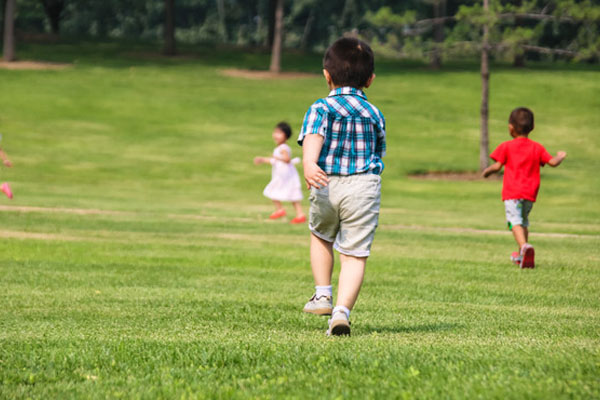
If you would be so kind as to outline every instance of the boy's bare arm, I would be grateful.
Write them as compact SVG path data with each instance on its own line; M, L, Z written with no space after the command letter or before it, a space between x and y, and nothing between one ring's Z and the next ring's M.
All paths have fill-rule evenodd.
M324 137L317 134L308 134L303 141L303 163L304 177L307 185L307 189L314 187L318 189L327 186L329 180L326 174L317 164L318 159L324 142Z
M559 151L556 156L551 159L548 163L551 167L556 167L561 164L564 159L566 158L567 154L565 151Z
M502 169L502 164L499 162L495 162L495 163L486 168L482 173L482 175L485 179L486 178L493 173L500 171L501 167Z

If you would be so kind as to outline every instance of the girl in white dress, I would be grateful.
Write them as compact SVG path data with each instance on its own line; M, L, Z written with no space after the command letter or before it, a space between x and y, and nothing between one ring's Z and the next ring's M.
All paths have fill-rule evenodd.
M286 212L282 205L282 201L291 201L295 209L296 215L290 222L296 224L306 222L306 218L302 210L300 203L303 197L302 195L300 181L295 165L300 159L291 157L291 149L285 142L290 138L292 133L290 125L285 122L280 122L275 128L272 134L273 139L277 145L271 157L257 157L253 160L256 165L268 163L272 165L272 179L263 191L264 195L272 200L275 206L276 210L270 215L270 219L277 219L285 216Z

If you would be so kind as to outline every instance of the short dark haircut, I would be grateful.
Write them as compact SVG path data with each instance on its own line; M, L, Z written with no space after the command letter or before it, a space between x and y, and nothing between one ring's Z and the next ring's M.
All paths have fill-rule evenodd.
M283 121L281 122L279 122L276 126L277 129L281 130L285 134L287 139L289 139L290 138L292 134L292 130L290 125L287 122Z
M526 135L530 133L534 128L534 116L533 112L529 109L525 107L518 107L511 112L509 119L509 125L510 123L518 134Z
M337 40L329 47L325 53L323 61L323 68L327 70L336 86L348 86L356 88L364 88L374 72L374 55L372 50L368 44L358 39L350 37L344 37Z

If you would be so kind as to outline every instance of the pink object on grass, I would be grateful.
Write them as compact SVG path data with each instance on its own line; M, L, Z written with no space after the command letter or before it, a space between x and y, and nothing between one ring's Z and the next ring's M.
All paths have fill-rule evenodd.
M10 199L14 198L13 197L13 194L8 183L7 184L6 182L1 185L0 186L0 190Z
M272 219L277 219L282 217L286 215L286 212L283 208L272 213L269 218Z
M301 217L296 217L291 220L290 223L295 224L305 223L306 221L306 217L304 216L299 216Z

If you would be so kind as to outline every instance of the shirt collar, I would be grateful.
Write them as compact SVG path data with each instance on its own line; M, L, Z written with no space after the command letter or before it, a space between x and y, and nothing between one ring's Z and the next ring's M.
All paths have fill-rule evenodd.
M331 90L328 96L329 97L333 96L346 95L356 95L362 97L366 100L367 98L364 92L360 90L353 87L345 86L341 87Z

